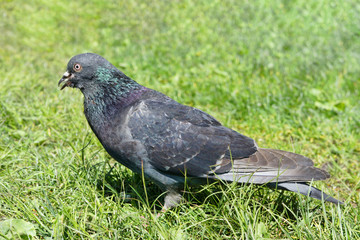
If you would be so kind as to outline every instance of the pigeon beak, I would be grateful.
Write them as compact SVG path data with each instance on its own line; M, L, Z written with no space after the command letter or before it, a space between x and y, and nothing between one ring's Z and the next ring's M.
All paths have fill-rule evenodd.
M65 82L64 83L61 87L60 90L62 90L66 87L70 86L72 84L70 80L70 79L74 76L68 72L67 70L63 75L63 76L58 83L58 87L59 85L60 87L61 83Z

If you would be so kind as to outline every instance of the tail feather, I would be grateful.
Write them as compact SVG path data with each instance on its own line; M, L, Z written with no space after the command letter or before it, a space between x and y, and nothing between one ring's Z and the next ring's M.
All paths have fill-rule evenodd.
M302 182L281 182L277 183L270 183L266 184L268 187L286 190L294 192L320 200L322 200L330 202L336 204L340 204L340 205L344 204L344 203L328 195L322 191L312 186L310 186L306 183Z
M259 184L269 182L304 182L322 180L330 177L329 173L321 169L314 167L311 159L298 154L274 149L269 149L259 148L257 152L247 158L238 159L234 159L232 163L232 168L225 173L221 167L215 172L217 178L227 181L250 182Z
M208 178L212 178L219 179L230 182L261 184L266 184L268 187L286 190L299 193L316 199L323 200L337 204L342 204L344 203L326 194L320 190L307 184L307 182L326 179L330 177L329 173L322 169L314 167L312 160L304 156L297 154L280 150L259 148L258 151L246 158L241 158L235 159L231 162L232 166L230 170L227 170L228 166L226 165L216 170L215 174L207 175Z

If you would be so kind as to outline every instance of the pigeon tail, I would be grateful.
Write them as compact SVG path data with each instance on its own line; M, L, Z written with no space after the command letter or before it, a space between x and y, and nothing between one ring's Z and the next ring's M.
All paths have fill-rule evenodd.
M301 155L280 150L259 148L258 151L246 158L235 159L231 162L232 168L228 172L222 173L215 172L216 176L214 177L227 181L235 181L245 183L249 183L262 184L270 182L305 182L328 179L331 176L325 170L314 167L312 160Z
M304 182L282 182L276 183L272 182L274 183L268 183L265 185L271 188L286 190L293 192L299 193L303 195L311 197L316 199L321 200L327 201L336 204L343 205L344 203L328 195L322 191L312 186L311 186Z

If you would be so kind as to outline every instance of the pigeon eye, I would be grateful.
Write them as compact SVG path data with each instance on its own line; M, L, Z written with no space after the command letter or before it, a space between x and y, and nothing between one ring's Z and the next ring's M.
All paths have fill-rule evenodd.
M79 72L82 70L82 66L78 63L76 63L76 65L75 63L73 67L74 71Z

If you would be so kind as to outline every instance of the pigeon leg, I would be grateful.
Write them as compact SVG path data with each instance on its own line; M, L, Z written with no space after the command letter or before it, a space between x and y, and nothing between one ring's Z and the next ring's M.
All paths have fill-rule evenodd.
M164 204L163 209L162 207L162 212L166 212L165 211L176 206L183 200L182 196L179 191L171 190L169 190L166 195L165 197Z

